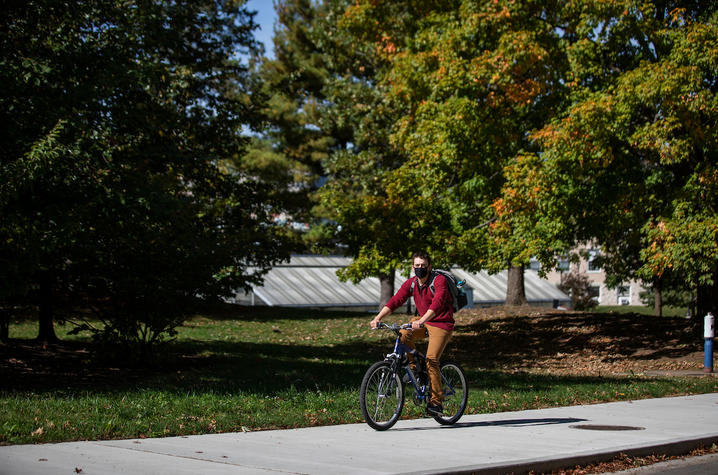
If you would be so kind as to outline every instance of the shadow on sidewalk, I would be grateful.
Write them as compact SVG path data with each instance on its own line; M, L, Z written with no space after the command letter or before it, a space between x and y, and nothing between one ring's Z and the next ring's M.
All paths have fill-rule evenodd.
M392 430L397 431L417 431L426 430L449 429L455 429L479 427L500 426L515 426L519 427L558 424L567 424L587 421L587 419L571 418L542 418L540 419L513 419L494 421L490 421L459 423L453 425L429 427L399 428Z

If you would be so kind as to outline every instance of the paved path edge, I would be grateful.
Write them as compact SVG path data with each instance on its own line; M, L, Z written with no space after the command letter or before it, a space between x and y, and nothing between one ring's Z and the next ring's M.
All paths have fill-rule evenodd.
M686 454L692 450L718 444L718 432L689 438L682 438L657 444L633 445L621 448L604 451L581 453L561 458L541 458L524 460L518 463L502 463L487 465L477 465L447 468L439 471L421 471L405 472L400 475L463 475L467 474L486 475L526 474L530 472L539 473L549 473L553 470L610 461L622 454L634 457L643 457L653 455L664 455L673 456Z

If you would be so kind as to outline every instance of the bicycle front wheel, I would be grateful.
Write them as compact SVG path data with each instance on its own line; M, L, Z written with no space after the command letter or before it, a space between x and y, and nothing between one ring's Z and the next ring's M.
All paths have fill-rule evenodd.
M440 367L442 383L443 399L443 416L433 416L436 421L443 425L450 425L456 423L463 414L467 404L468 396L468 387L465 374L458 364L451 362L443 362Z
M376 430L386 430L393 426L400 416L404 403L404 389L399 374L393 371L389 362L381 361L372 365L367 371L362 381L360 393L360 402L361 410L367 424Z

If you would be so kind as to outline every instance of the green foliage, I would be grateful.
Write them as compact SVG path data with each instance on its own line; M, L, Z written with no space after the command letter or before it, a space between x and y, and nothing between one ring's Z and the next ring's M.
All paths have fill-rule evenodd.
M606 256L605 267L617 280L639 276L650 283L670 271L683 275L688 286L711 285L718 274L718 249L716 245L716 177L715 163L716 137L713 131L717 110L715 86L718 69L716 59L716 13L714 8L696 6L672 9L667 4L651 5L628 1L616 9L587 11L581 24L602 25L596 41L577 41L570 50L575 81L571 85L573 102L566 111L534 135L544 149L537 179L541 191L559 182L553 205L546 210L552 221L573 224L573 240L597 238ZM545 203L546 191L536 199Z
M459 264L468 269L496 271L528 263L533 254L552 255L568 246L557 237L543 239L535 233L533 214L519 215L518 210L506 206L504 184L514 181L512 167L539 149L527 132L542 126L565 103L563 73L569 67L564 54L560 55L559 4L540 2L434 2L430 1L378 2L362 1L347 9L344 20L356 36L373 43L377 54L390 64L379 75L380 83L388 88L391 100L398 105L399 114L392 127L391 142L407 156L385 180L389 202L399 202L412 221L403 233L409 242L415 239L429 249L439 262Z
M713 285L717 275L715 203L715 160L716 8L711 4L625 0L615 2L441 2L415 1L360 1L344 7L337 31L329 14L323 32L330 31L319 44L354 45L355 56L332 53L334 64L349 57L344 77L338 69L326 76L325 100L344 106L331 116L334 124L352 124L354 147L331 155L325 162L333 181L321 191L324 206L342 225L343 237L358 260L345 276L357 279L401 262L401 246L422 246L432 251L440 261L461 263L465 268L499 270L538 257L546 271L556 265L556 258L582 242L593 241L602 248L602 265L613 284L635 277L652 283L670 269L685 275L692 286ZM362 130L370 130L391 148L363 140ZM381 117L386 104L393 112Z
M304 217L312 204L313 226L303 237L306 244L315 252L346 252L355 259L340 277L357 281L369 276L388 275L408 257L407 233L411 228L411 215L399 200L388 200L385 177L403 161L402 152L390 144L388 137L397 114L385 88L378 83L379 73L387 65L383 58L375 54L373 42L362 41L350 32L343 23L345 10L351 3L343 0L312 3L304 0L278 2L278 24L274 39L276 59L262 63L261 74L265 81L263 92L268 98L266 113L268 127L264 132L276 152L307 167L300 193L310 192L311 202L298 199L292 218ZM325 175L317 189L312 182L318 173Z
M571 298L571 309L576 310L585 310L590 309L596 306L597 302L591 293L591 283L585 274L580 274L574 271L563 276L560 284L557 286Z
M249 71L237 56L255 48L252 18L238 2L194 2L178 4L161 2L76 2L69 4L33 0L9 7L2 19L0 79L4 85L0 115L5 126L0 133L3 156L0 165L0 259L5 271L0 296L5 301L31 301L42 275L62 305L93 308L105 322L102 331L116 339L150 344L173 330L194 298L222 296L258 280L271 263L287 257L286 237L270 225L276 202L269 187L257 179L251 168L227 167L228 161L245 155L246 139L239 134L243 125L258 123L248 93ZM249 265L259 270L249 274Z
M278 188L286 190L291 199L285 200L287 219L296 222L311 222L310 211L313 203L309 196L316 187L321 171L321 164L338 142L346 142L343 124L325 122L322 118L321 109L326 101L324 87L329 74L326 56L323 52L318 24L327 10L323 3L315 5L308 0L284 0L275 3L278 18L273 38L275 59L264 58L258 66L258 76L261 80L255 93L263 100L261 111L263 122L260 131L268 146L257 154L284 161L283 168L293 173L293 183L279 184Z
M670 270L684 276L691 287L715 285L718 275L715 150L716 78L716 11L713 3L620 1L616 2L507 2L359 1L347 8L342 21L357 39L374 44L374 54L388 63L378 74L378 84L388 87L391 100L401 106L389 139L406 157L384 180L388 201L399 203L440 259L461 263L465 268L498 270L538 257L544 270L556 266L556 258L584 241L594 241L602 248L603 266L614 283L637 277L651 283Z
M604 252L604 266L614 281L640 277L650 282L668 269L676 269L696 285L711 285L716 278L715 163L716 12L713 4L628 1L614 2L388 2L360 1L346 10L345 21L356 36L375 43L376 53L391 64L379 78L403 109L390 138L408 157L387 180L389 196L403 203L430 195L434 205L411 209L417 219L438 212L451 216L433 245L442 256L470 268L498 269L527 263L531 256L537 256L546 270L556 265L556 258L582 241L597 240Z

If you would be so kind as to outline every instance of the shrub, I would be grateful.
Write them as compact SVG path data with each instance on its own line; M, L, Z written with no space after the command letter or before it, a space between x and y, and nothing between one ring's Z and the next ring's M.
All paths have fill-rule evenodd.
M558 285L559 289L568 294L571 298L571 305L574 310L585 310L596 306L598 302L594 298L591 292L590 282L587 276L573 271L562 277L561 283Z

